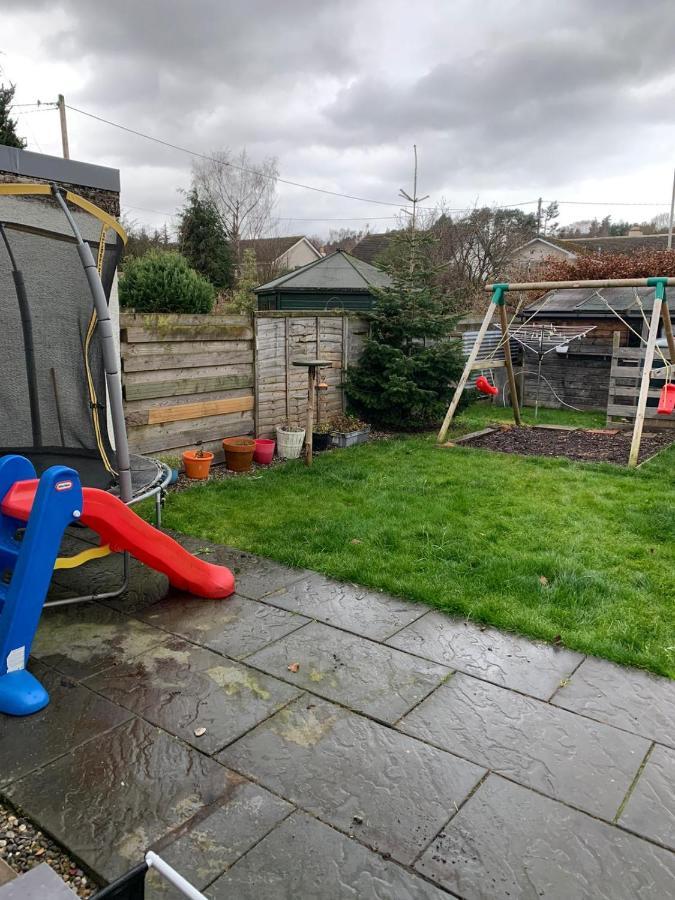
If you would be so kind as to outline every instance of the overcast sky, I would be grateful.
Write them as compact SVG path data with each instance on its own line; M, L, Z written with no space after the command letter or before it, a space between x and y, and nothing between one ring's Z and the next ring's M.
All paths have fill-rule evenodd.
M417 143L420 161L419 192L454 208L479 203L513 204L542 197L564 201L613 201L613 206L561 206L563 222L611 213L614 219L640 220L668 210L675 153L675 4L670 0L365 0L202 0L198 1L126 0L99 4L77 0L2 0L0 42L2 78L17 83L16 103L55 99L60 91L72 106L200 152L246 146L253 159L275 154L283 177L336 191L394 203L401 185L411 190L412 144ZM156 226L171 218L190 182L191 157L69 111L71 157L122 169L122 205L137 221ZM366 225L377 231L393 225L394 207L329 196L281 185L277 210L281 233L326 233L330 227ZM19 128L32 150L61 155L57 112L22 113ZM621 207L617 201L662 205Z

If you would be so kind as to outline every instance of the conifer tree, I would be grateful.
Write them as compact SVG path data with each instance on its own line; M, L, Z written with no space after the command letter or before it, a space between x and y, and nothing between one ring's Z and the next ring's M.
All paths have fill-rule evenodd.
M23 149L26 145L25 139L19 137L16 131L17 123L11 116L12 105L15 92L15 85L11 84L7 86L0 84L0 145Z
M410 229L393 237L387 270L391 280L390 286L373 289L375 304L371 316L371 333L357 365L350 368L347 377L347 394L350 405L358 415L375 425L388 428L407 429L431 427L441 418L453 394L453 384L461 374L463 361L459 342L448 338L454 323L444 292L438 283L432 260L433 236Z
M221 290L231 287L234 279L234 269L233 258L228 240L217 213L213 205L199 196L197 190L193 188L187 196L187 203L180 214L179 229L179 241L180 251L193 268L209 280L216 289Z

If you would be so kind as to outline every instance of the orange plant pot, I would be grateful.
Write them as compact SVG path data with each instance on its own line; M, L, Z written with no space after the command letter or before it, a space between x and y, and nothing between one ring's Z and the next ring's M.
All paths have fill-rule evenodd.
M196 480L204 480L208 478L210 467L214 457L214 454L208 451L202 451L202 455L198 455L198 451L191 450L183 452L182 459L186 474L188 478Z
M242 472L250 470L255 448L255 440L248 437L234 437L224 439L222 443L225 454L227 469L237 472Z

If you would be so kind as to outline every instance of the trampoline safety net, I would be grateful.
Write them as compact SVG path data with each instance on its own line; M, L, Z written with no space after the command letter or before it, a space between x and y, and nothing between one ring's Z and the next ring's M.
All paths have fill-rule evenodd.
M78 252L77 241L62 209L52 195L0 195L0 454L19 453L30 458L39 474L53 464L65 464L77 469L84 485L110 490L116 483L116 459L109 435L105 367L91 290ZM108 301L123 246L121 235L89 210L78 208L70 202L68 206L83 238L92 251ZM157 477L157 464L152 460L136 459L135 493Z

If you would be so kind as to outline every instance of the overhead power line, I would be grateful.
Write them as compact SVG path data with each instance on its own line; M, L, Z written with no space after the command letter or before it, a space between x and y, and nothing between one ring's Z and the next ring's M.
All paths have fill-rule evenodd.
M75 112L126 132L189 155L229 168L263 177L276 182L319 193L358 201L400 208L399 203L368 198L314 186L298 182L278 176L274 176L233 163L220 160L216 158L147 134L67 104L68 109Z
M545 200L546 203L556 202L560 205L577 205L600 206L624 206L647 207L664 206L669 208L670 203L658 202L638 202L616 201L580 201L576 200L564 201L566 200L553 201Z

